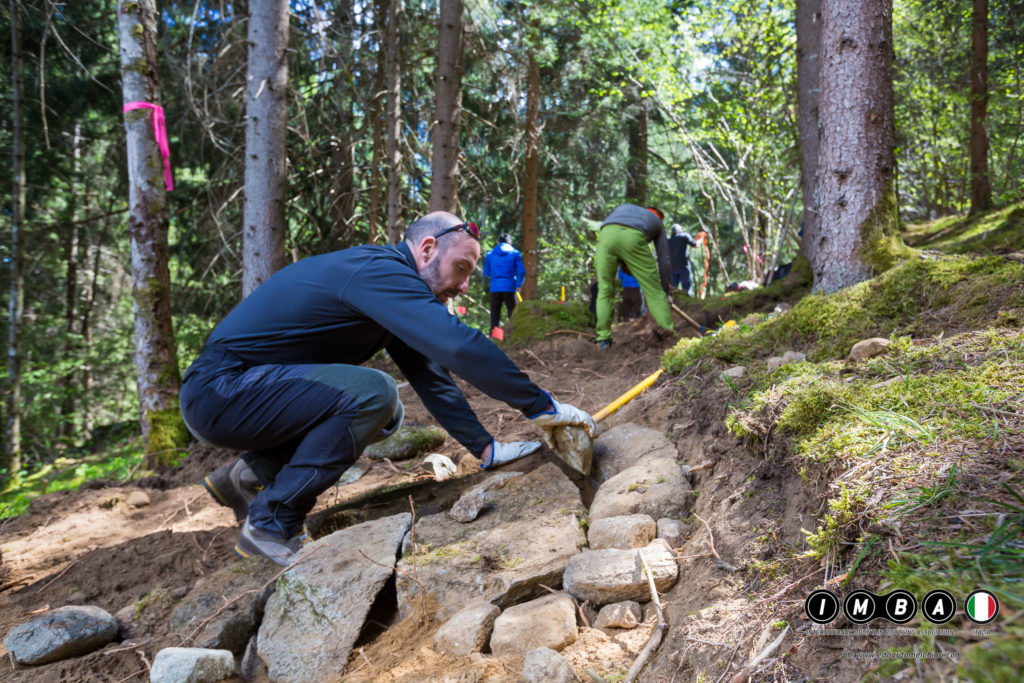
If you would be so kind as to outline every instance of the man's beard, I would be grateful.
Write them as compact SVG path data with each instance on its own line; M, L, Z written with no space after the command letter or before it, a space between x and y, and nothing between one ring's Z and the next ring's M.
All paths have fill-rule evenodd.
M421 274L433 293L443 302L455 297L459 293L457 289L444 289L442 286L442 279L440 273L440 263L441 257L439 254L435 259L428 263Z

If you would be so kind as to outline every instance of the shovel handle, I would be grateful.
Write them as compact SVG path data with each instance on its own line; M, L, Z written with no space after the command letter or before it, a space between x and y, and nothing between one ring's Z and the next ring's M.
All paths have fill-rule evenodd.
M659 369L640 382L592 416L595 422L599 422L615 412L642 392L652 384L660 377L664 370Z

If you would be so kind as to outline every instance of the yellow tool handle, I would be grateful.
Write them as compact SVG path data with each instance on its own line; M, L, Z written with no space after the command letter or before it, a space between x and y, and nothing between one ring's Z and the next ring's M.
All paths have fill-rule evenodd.
M594 422L599 422L615 412L642 392L657 380L663 372L663 369L659 369L637 384L597 413L593 415Z
M670 305L673 311L675 312L683 318L699 331L701 330L701 326L691 317L679 308L675 303L670 301Z
M523 300L519 290L517 288L516 292L516 296L519 303L522 303Z

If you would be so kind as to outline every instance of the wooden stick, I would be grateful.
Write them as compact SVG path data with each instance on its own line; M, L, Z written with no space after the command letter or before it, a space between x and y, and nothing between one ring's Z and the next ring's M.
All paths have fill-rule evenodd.
M673 311L679 315L685 320L690 323L693 327L699 331L702 331L702 326L697 323L694 319L687 314L674 303L670 299L669 303Z
M637 549L643 570L647 576L649 588L654 606L657 614L657 623L648 641L631 667L625 678L623 683L633 683L640 673L661 642L664 633L668 625L665 620L651 570L641 549Z
M46 584L42 587L36 591L37 596L40 593L60 578L73 566L77 563L77 559L69 564L56 576L52 579Z
M709 534L709 543L711 551L716 558L716 559L721 560L721 557L717 551L714 546L713 539L713 535L708 522L695 513L694 515L697 519L703 523Z

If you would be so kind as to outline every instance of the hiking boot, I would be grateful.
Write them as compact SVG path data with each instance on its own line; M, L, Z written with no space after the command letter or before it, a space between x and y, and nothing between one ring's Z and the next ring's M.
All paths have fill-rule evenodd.
M234 549L235 554L241 558L246 559L258 556L266 557L281 566L287 566L294 560L297 552L304 543L308 541L308 535L304 533L298 534L286 540L252 526L246 518Z
M599 350L604 351L609 349L613 344L612 340L608 339L609 340L603 340L599 341Z
M230 508L235 512L236 520L240 523L247 518L249 506L258 493L263 487L255 475L242 459L236 462L227 464L222 466L202 480L202 485L219 504Z

